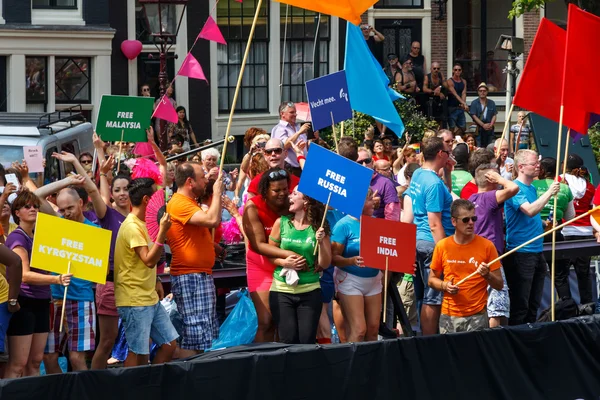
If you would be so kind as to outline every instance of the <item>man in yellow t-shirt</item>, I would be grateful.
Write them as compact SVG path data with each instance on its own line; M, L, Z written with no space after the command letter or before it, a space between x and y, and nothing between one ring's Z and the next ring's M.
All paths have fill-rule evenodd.
M166 212L160 222L160 227L156 242L152 245L146 228L145 219L147 205L155 189L153 179L141 178L132 181L129 190L129 195L132 206L132 210L120 227L116 241L114 276L116 306L123 323L130 353L125 362L125 366L147 365L149 353L149 338L160 347L152 363L158 364L170 361L176 348L177 333L159 299L155 290L156 276L156 264L159 260L166 236L171 224L169 216Z
M500 263L496 262L491 265L488 264L499 256L492 242L474 233L474 224L477 220L474 204L468 200L458 199L451 204L451 221L455 228L454 235L446 237L437 243L434 250L431 265L431 273L428 280L429 287L444 293L439 324L440 334L479 330L489 327L487 312L487 289L488 285L497 290L501 290L504 282L500 270ZM460 287L456 284L477 270L478 274L462 283Z

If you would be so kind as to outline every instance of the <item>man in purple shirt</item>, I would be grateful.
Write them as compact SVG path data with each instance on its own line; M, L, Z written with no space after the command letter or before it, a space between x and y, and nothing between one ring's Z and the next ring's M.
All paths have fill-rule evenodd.
M399 221L400 213L400 204L397 192L394 183L388 178L375 171L373 173L370 187L374 193L374 200L376 196L379 201L375 205L375 209L373 215L376 218L383 218L388 220ZM373 168L372 158L368 150L364 148L358 149L358 162L369 168Z
M292 143L296 143L300 140L307 142L307 134L312 124L306 123L301 126L296 123L296 109L294 103L290 102L286 102L281 104L279 108L280 120L278 124L274 126L271 132L271 138L283 140L284 146L284 150L290 150ZM288 151L285 161L289 164L289 168L295 175L300 176L301 170L296 155L294 151Z
M499 254L503 254L504 248L503 217L503 203L518 193L519 189L517 184L504 178L500 175L496 164L482 164L475 170L475 180L478 187L478 192L470 196L469 200L475 204L475 214L477 218L475 222L475 233L493 242ZM503 268L500 269L504 280L504 285L501 291L488 287L488 314L490 327L494 327L508 324L508 319L510 315L510 304L509 295ZM498 185L504 188L498 191Z

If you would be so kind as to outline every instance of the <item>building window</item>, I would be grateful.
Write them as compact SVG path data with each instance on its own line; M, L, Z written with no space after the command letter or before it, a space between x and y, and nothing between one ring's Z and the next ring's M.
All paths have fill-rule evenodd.
M77 0L32 0L32 7L35 9L45 9L49 8L56 9L77 9Z
M43 104L47 103L47 92L46 88L47 84L47 78L46 74L47 68L47 57L26 57L26 101L28 104L43 103Z
M514 35L514 24L507 17L511 7L511 0L455 0L453 4L453 40L454 62L460 63L463 67L463 77L467 83L467 91L475 95L478 84L486 81L491 93L505 93L506 87L506 74L502 72L507 63L507 53L500 51L495 51L495 46L501 34Z
M217 44L218 101L218 108L220 113L225 113L230 111L246 45L257 4L257 0L247 0L240 2L233 0L220 0L217 6L217 23L228 45ZM236 106L236 110L244 112L268 111L268 66L269 58L268 51L269 39L268 12L269 2L263 2L258 20L252 45L244 71L241 90Z
M423 4L422 0L380 0L373 6L376 8L423 8Z
M154 39L152 35L153 31L152 27L155 26L158 30L159 20L159 16L157 12L157 9L149 7L145 8L136 0L135 5L136 29L136 39L145 44L154 44ZM162 22L162 28L164 32L169 32L174 34L177 30L181 14L177 12L177 5L169 4L163 4L161 7L160 21ZM173 43L176 43L176 36L172 36Z
M91 58L86 58L55 57L55 71L56 103L91 103L91 98L90 80L91 72Z
M160 58L158 53L142 53L137 57L138 85L138 91L142 85L149 85L151 92L151 97L158 98L160 94L160 84L158 78L160 70ZM174 53L167 53L167 75L171 82L175 74ZM141 92L138 92L137 96L142 96ZM177 98L177 93L175 92L173 97Z
M314 78L328 74L329 66L330 18L326 15L321 15L319 20L318 14L301 8L289 7L287 22L287 36L284 41L284 35L286 31L286 5L281 3L281 65L283 76L281 101L303 102L307 101L305 82ZM317 40L315 41L317 26L319 31ZM315 69L319 72L314 74Z

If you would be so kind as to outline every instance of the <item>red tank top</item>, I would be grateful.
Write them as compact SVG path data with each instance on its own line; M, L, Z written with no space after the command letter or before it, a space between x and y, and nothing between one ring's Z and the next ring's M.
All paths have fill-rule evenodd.
M260 220L263 225L265 233L265 237L267 241L272 230L275 221L279 218L279 214L270 209L261 195L259 195L251 198L249 201L251 201L255 204L257 208L258 214Z

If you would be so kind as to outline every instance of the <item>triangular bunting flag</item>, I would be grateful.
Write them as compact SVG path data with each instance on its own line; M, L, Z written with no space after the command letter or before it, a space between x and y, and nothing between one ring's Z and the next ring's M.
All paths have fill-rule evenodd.
M171 101L166 98L166 95L163 95L153 113L151 118L155 117L161 119L174 123L178 123L178 115L171 102Z
M201 38L219 43L225 45L227 44L218 26L212 16L209 16L203 28L199 34L199 38Z
M201 66L195 57L190 53L188 53L185 60L184 60L178 73L178 75L185 76L191 78L199 79L204 80L208 82L203 71Z

